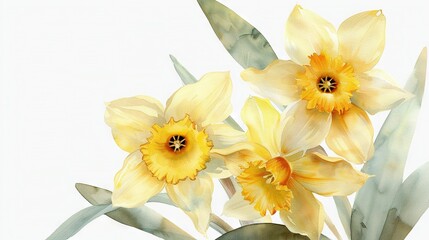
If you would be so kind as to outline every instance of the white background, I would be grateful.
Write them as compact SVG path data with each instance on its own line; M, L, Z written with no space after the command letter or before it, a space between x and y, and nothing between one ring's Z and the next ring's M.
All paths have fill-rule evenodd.
M239 120L239 112L244 101L251 93L239 76L241 68L229 55L217 39L196 1L90 0L12 0L1 3L1 66L2 72L0 90L0 239L44 239L72 214L89 205L74 189L74 183L81 182L112 189L114 175L121 166L126 154L115 145L108 128L104 123L104 102L119 98L141 94L153 96L164 102L181 84L170 62L168 54L172 54L198 78L206 72L231 70L234 86L233 101L235 118ZM425 1L415 0L399 1L341 0L297 1L251 0L242 1L226 0L222 3L233 9L259 29L269 41L280 58L287 59L283 46L283 30L285 21L296 3L317 12L337 26L348 17L363 10L382 9L387 19L387 39L384 54L377 66L391 73L402 86L411 72L420 50L429 44L429 15ZM147 239L153 236L120 224L104 216L90 223L72 239ZM429 115L428 96L425 96L416 132L406 168L406 175L428 160L427 143ZM189 220L182 212L161 205L152 204L157 209L196 237L201 239ZM427 239L429 216L428 211L409 235L409 239ZM213 205L214 211L219 215L226 199L220 187L216 186ZM331 198L322 198L328 211L341 230ZM386 113L382 113L373 118L375 128L379 129ZM208 232L210 238L217 237L212 230ZM230 221L233 226L238 227L237 221ZM332 236L325 227L325 233Z

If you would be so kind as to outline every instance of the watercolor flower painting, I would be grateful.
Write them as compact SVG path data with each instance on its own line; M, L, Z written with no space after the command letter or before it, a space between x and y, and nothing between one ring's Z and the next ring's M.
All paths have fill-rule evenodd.
M217 0L176 1L169 3L154 1L79 1L71 2L42 0L36 3L21 0L5 2L3 37L1 96L2 128L0 150L2 175L1 239L44 239L53 240L76 239L262 239L355 240L426 239L429 202L429 165L425 142L429 130L425 88L429 31L425 31L429 18L419 0L393 3L386 0L370 3L341 1L291 2L269 2Z

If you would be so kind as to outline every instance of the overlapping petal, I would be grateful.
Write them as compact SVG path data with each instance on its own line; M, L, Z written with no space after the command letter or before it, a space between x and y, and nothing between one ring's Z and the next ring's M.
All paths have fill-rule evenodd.
M246 135L244 132L237 130L226 124L211 124L205 128L205 132L208 134L209 138L212 142L214 148L224 148L232 145L236 143L242 142L246 140Z
M143 161L141 152L138 150L129 155L126 159L121 170L116 175L114 181L114 188L112 196L112 204L115 206L130 208L137 207L146 203L148 199L160 192L164 186L164 182L157 180L147 168L145 162Z
M291 61L275 60L266 67L265 69L261 70L254 68L249 68L243 71L241 74L242 79L248 82L254 91L260 95L269 98L274 102L280 105L287 105L292 102L299 100L300 96L300 92L296 83L296 74L304 70L303 67Z
M213 72L205 75L196 83L186 85L175 92L168 100L165 112L166 119L173 117L176 121L184 118L188 114L194 123L204 127L209 124L222 122L223 120L227 118L232 111L231 99L232 85L229 72Z
M307 110L305 101L301 101L296 104L288 111L283 114L281 122L282 122L281 149L282 153L289 154L293 154L297 152L302 151L318 146L327 135L331 124L331 114L324 112L319 112L317 109ZM281 132L281 129L277 130Z
M107 103L106 104L105 121L107 125L111 127L113 136L116 143L124 150L128 152L132 152L138 149L141 144L145 143L150 135L150 128L155 124L163 124L165 120L163 114L164 109L161 103L157 100L153 98L145 96L137 96L135 97L123 98Z
M243 168L248 166L249 162L258 161L265 161L270 159L271 155L266 148L256 143L250 142L242 142L237 144L236 144L227 148L221 149L212 149L212 158L219 158L224 159L226 165L229 170L233 175L237 176L241 173Z
M288 211L284 210L280 211L280 217L283 222L290 231L304 235L306 235L312 240L318 239L322 231L325 217L323 208L320 202L315 198L311 192L306 189L297 182L292 179L288 185L288 186L292 191L293 195L291 209L292 210Z
M355 92L354 92L352 100L354 104L371 114L374 114L381 111L393 108L412 96L411 94L398 86L394 82L393 78L385 72L381 70L372 70L365 73L358 74L358 78L360 82L360 88Z
M241 112L241 116L248 129L247 133L250 141L260 144L269 150L272 155L278 155L280 152L279 145L280 137L280 133L279 129L280 125L280 115L278 112L267 99L263 99L258 97L250 97L246 102Z
M244 198L241 192L241 189L237 189L237 192L225 203L222 215L235 218L246 221L252 221L258 219L262 218L261 217L260 213L254 208L254 204L250 204L250 202L244 199Z
M199 232L204 234L208 227L210 218L212 197L214 186L211 177L204 173L205 172L200 172L195 180L191 180L187 179L182 181L175 185L168 184L166 187L167 192L171 200L179 207L190 217L194 224L196 228Z
M227 178L231 176L232 174L227 167L223 158L220 158L215 155L212 155L210 160L207 162L206 163L206 168L204 171L212 177L214 178L218 178L222 179L223 178Z
M302 158L291 163L293 170L293 178L308 190L315 193L325 196L341 196L348 195L359 190L362 185L364 184L368 177L367 175L355 170L349 163L341 159L337 158L328 157L318 153L314 153L310 154L307 154Z
M304 9L300 6L296 5L289 17L286 23L285 31L286 45L286 51L293 61L299 64L304 65L309 63L309 56L315 53L319 54L322 51L330 55L337 55L338 44L337 41L336 31L333 25L318 15L308 10Z
M385 31L386 21L385 17L380 10L374 10L372 11L368 11L356 14L345 20L340 26L338 30L339 51L339 55L342 56L343 60L353 66L355 72L364 72L373 68L379 60L383 52L385 44Z
M363 163L369 159L373 152L373 128L370 120L365 112L358 107L353 105L349 110L342 114L333 114L332 121L332 125L327 137L326 140L327 145L336 153L351 162L359 164Z

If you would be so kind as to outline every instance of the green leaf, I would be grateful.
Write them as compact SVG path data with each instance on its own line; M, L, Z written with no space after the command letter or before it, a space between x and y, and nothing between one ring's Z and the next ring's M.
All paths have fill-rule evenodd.
M329 240L331 239L326 236L322 234L320 237L320 240Z
M183 67L173 55L170 55L170 58L172 61L175 69L182 81L185 85L194 83L198 81L187 69Z
M348 196L334 196L333 198L337 209L338 215L348 238L350 239L351 235L350 230L351 207L350 203L347 197Z
M230 116L228 116L228 117L225 121L225 123L229 125L235 129L240 131L244 131L236 121Z
M225 240L248 239L259 239L280 240L285 240L283 239L292 240L308 240L309 238L289 231L286 226L278 224L266 223L261 223L255 224L248 225L241 227L229 232L216 239L219 240Z
M401 185L398 191L390 209L380 238L382 240L394 240L405 239L405 238L429 206L429 161L412 173Z
M391 111L380 131L375 142L375 152L373 158L364 165L362 171L375 176L371 177L357 194L352 211L351 224L351 231L352 239L379 239L380 235L393 200L403 180L403 172L410 145L414 132L420 108L424 90L425 83L427 59L426 47L421 53L416 63L414 71L407 83L405 89L416 95L415 97L403 103Z
M120 208L105 214L115 220L126 225L142 230L164 239L181 239L186 240L194 238L152 209L145 206L137 208ZM111 192L107 190L100 188L80 183L76 183L76 187L80 194L89 202L94 205L103 204L107 202L111 203Z
M277 57L267 40L257 29L233 11L215 0L197 0L207 18L215 33L226 49L235 60L244 68L254 67L259 69L263 69L274 60L278 58Z
M84 209L80 211L73 215L57 228L46 240L62 240L70 238L90 222L102 215L103 215L114 210L111 204L102 204L104 205L91 206Z

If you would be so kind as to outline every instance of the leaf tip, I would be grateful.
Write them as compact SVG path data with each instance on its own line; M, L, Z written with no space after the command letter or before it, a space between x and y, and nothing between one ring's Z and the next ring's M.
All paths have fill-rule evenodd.
M169 54L169 56L171 60L171 61L175 62L178 60L171 54Z

